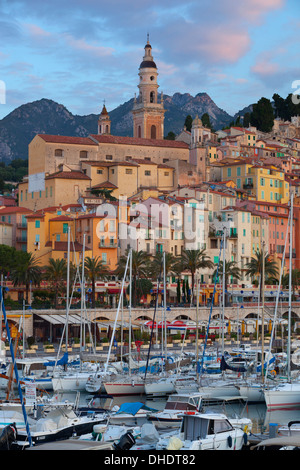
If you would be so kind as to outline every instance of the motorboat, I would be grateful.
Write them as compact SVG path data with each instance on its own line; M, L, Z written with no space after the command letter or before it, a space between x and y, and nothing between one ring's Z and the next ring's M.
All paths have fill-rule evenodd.
M102 412L98 414L93 412L81 415L76 410L72 404L63 402L61 403L56 403L50 410L49 407L46 414L38 419L34 420L30 420L29 425L30 436L33 444L36 445L57 440L69 438L92 432L95 425L107 422L107 414ZM17 441L19 441L21 446L28 441L28 434L27 429L23 426L16 426L17 434Z
M157 412L157 410L149 407L144 404L140 402L130 402L128 403L123 403L120 407L114 406L109 414L108 420L109 424L116 425L121 425L134 426L141 425L147 422L149 417L151 413Z
M178 434L173 433L170 437L166 434L161 437L156 446L156 450L186 450L190 451L203 450L241 450L247 444L248 438L248 434L238 426L233 426L225 414L221 413L193 413L187 412L182 414L182 420L180 429Z
M154 424L158 429L170 427L180 427L183 412L199 412L202 402L203 395L198 393L193 393L189 394L174 394L169 396L166 404L164 410L149 414L148 420Z
M282 425L278 427L278 435L281 436L297 436L299 439L300 433L300 421L291 421L286 425Z

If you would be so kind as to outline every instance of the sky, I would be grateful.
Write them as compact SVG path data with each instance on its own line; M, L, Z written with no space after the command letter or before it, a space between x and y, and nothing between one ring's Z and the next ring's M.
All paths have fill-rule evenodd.
M300 0L189 0L185 2L177 0L53 0L0 0L0 120L20 105L44 98L50 99L64 105L73 114L84 115L100 113L104 102L109 112L129 100L138 92L138 69L143 57L148 32L158 72L159 90L168 95L176 93L188 93L193 96L205 91L217 105L232 115L244 107L259 100L262 96L271 99L275 92L284 98L295 91L295 81L300 80Z

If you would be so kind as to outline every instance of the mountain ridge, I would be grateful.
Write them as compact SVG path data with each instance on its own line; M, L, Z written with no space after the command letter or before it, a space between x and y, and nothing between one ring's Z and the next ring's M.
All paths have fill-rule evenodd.
M65 106L47 98L38 100L19 106L0 121L0 157L3 162L7 163L16 158L28 159L28 145L36 134L41 133L59 135L84 136L97 133L97 122L99 114L91 114L82 116L71 113ZM181 93L177 92L172 95L164 95L165 121L164 126L166 135L171 131L177 134L183 129L186 116L190 114L193 119L197 114L200 118L204 113L208 113L212 124L216 130L228 125L234 118L217 106L207 93L203 92L193 96L188 93ZM131 112L134 99L132 98L109 112L111 123L111 133L115 135L132 136L133 125Z

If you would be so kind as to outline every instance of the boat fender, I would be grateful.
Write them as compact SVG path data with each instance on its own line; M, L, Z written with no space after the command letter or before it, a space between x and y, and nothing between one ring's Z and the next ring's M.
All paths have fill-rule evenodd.
M246 432L244 432L243 439L245 446L247 444L248 440L248 436Z
M227 439L228 445L231 449L232 445L232 437L230 436L229 435Z

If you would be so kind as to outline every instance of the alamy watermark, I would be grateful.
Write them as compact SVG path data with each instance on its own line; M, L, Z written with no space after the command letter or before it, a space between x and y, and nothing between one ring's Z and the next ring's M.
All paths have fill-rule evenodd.
M293 104L298 105L300 102L300 80L294 80L292 83L292 88L295 89L297 89L292 93L292 97L291 97Z

